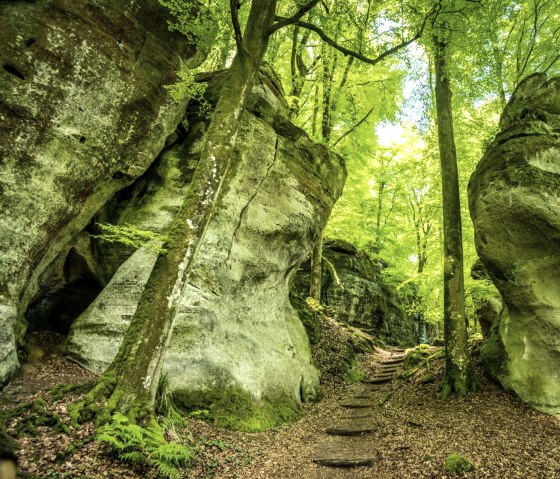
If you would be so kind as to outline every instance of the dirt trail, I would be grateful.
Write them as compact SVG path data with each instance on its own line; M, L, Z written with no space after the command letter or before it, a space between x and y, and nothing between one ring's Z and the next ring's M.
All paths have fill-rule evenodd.
M423 371L409 379L394 379L403 352L381 353L376 357L362 356L362 367L370 372L362 384L339 383L327 385L325 398L320 403L304 405L305 416L292 425L263 433L243 433L230 431L190 418L187 432L174 431L174 438L190 444L198 450L189 477L195 479L346 479L413 479L445 478L442 465L447 454L457 452L469 458L476 464L476 470L463 476L472 478L545 479L560 479L560 419L531 410L515 398L506 394L482 374L482 392L465 399L442 399L439 395L443 378L443 360L434 361L430 371ZM74 479L79 477L118 479L148 479L158 477L153 471L135 470L117 460L95 443L88 444L62 463L56 463L55 458L74 439L42 426L37 436L21 438L19 456L23 477L38 478ZM79 383L91 380L93 376L78 366L65 360L57 351L56 340L39 334L33 339L40 347L36 359L25 367L23 373L0 395L1 409L32 400L57 383ZM353 467L328 467L318 463L337 459L363 460L365 465ZM92 433L92 426L85 426L75 434L81 439ZM51 407L64 417L66 403L60 401Z
M339 402L340 411L333 419L332 424L325 429L324 434L318 438L318 444L312 460L321 466L340 468L370 467L374 465L376 456L376 448L372 436L384 429L385 425L376 409L382 405L383 401L380 397L388 392L388 385L394 380L397 371L404 358L405 352L393 352L382 359L376 372L373 376L365 380L361 388L348 398ZM331 471L327 474L331 477L345 477L349 471L337 472ZM321 470L317 472L319 476L325 472Z

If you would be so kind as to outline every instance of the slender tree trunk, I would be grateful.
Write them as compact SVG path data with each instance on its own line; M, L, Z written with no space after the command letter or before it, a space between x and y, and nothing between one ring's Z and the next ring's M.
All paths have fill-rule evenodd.
M447 61L447 43L434 35L435 59L435 88L438 132L442 180L444 247L444 330L446 354L446 383L444 387L444 395L454 394L465 395L477 387L476 377L471 367L467 350L467 329L465 312L460 198L457 161L454 134L450 85Z
M312 135L313 139L317 139L318 129L318 125L317 127L320 107L319 94L319 88L318 84L315 86L314 103L312 118Z
M498 94L500 101L501 108L504 109L507 103L506 95L504 87L503 60L503 56L497 46L493 46L493 53L495 65L496 83Z
M382 238L381 240L382 233L381 228L381 224L383 205L383 197L386 184L383 180L379 183L378 194L378 200L376 220L376 225L374 249L375 253L378 255L380 254L382 247Z
M323 67L322 84L322 90L323 94L322 101L322 116L321 129L322 139L325 145L328 145L330 141L331 131L331 103L332 81L332 71L334 68L333 61L331 57L334 54L329 50L329 46L324 43L322 50Z
M268 45L269 33L275 14L276 0L253 0L243 39L244 48L238 51L229 72L229 77L224 85L207 132L202 154L192 181L183 203L171 226L165 246L166 252L159 255L118 354L96 387L88 395L81 411L85 416L95 414L101 422L108 420L112 411L121 411L135 421L151 416L165 352L172 332L176 310L183 288L187 284L193 258L207 227L229 165L236 139L243 107L250 92ZM108 397L107 406L95 411L97 403Z
M321 231L314 246L312 256L311 262L310 285L310 297L320 302L321 298L322 274L322 263L323 241L323 232Z
M300 41L299 36L299 27L295 26L294 29L292 41L292 48L290 66L291 64L291 82L292 86L290 95L292 96L292 105L289 112L289 119L292 120L299 114L300 103L300 99L303 89L305 83L305 79L309 72L303 59L303 51L310 35L310 30L305 30Z

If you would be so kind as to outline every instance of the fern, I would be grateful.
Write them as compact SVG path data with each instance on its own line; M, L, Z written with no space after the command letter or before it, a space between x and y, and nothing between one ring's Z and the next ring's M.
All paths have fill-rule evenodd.
M114 225L107 223L95 223L100 230L100 234L91 236L109 243L117 243L132 247L136 249L142 247L157 254L161 252L165 253L167 250L162 247L168 237L148 230L141 230L129 224L123 225Z
M144 427L131 423L126 416L115 412L111 422L100 429L97 440L111 448L120 459L128 463L151 466L157 469L162 477L173 479L181 477L180 468L187 468L194 455L193 449L178 443L166 441L164 431L160 425L155 421Z

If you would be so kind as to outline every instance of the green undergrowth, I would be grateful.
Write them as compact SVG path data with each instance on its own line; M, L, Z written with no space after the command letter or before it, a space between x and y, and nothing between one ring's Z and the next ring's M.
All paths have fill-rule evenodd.
M67 434L71 439L67 447L56 455L55 463L64 463L80 449L95 440L102 444L119 459L137 468L147 467L156 469L159 477L172 479L184 477L195 453L193 448L173 441L168 441L168 436L177 436L177 429L181 429L182 437L185 437L185 418L178 412L169 395L165 393L166 388L158 395L157 408L160 415L161 425L153 414L150 421L140 425L121 413L114 413L110 419L97 427L97 432L84 438L74 435L76 429L84 422L80 416L83 411L84 399L68 404L67 409L70 417L65 419L53 412L53 406L64 398L72 394L84 394L85 390L90 390L84 397L93 391L90 385L57 385L42 397L10 409L4 409L0 414L0 425L6 425L17 419L9 433L16 438L28 435L37 435L39 427L46 426L55 431ZM52 477L64 477L58 475L53 470Z
M131 423L127 417L119 413L114 413L111 422L99 428L99 433L95 439L101 443L109 447L120 460L136 465L143 465L156 468L162 477L174 479L183 477L184 469L188 468L194 456L194 450L188 446L175 442L168 442L165 436L165 429L159 423L154 420L144 427Z
M38 428L44 426L51 427L57 432L61 432L67 434L71 434L71 430L68 424L58 415L52 412L49 407L49 403L44 398L38 398L31 402L23 403L14 408L0 412L0 422L6 425L14 419L19 418L11 434L16 437L25 436L33 436L37 434Z
M345 373L344 379L349 382L357 384L362 382L366 374L364 370L354 361L350 369Z
M432 361L443 358L444 356L444 351L440 349L435 350L428 345L424 344L421 344L408 351L403 361L403 370L397 375L401 378L408 378L413 376L421 370L425 369L426 373L418 379L423 383L429 383L435 381L435 376L431 373L432 365Z

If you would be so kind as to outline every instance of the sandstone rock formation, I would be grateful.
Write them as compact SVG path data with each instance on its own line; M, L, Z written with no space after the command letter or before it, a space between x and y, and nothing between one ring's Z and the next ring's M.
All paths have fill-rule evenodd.
M560 77L548 79L544 74L536 74L524 80L515 91L500 120L500 130L473 174L469 186L469 205L474 224L476 245L480 257L502 297L504 308L492 329L490 338L482 349L482 357L488 370L506 389L515 393L524 401L541 410L553 413L560 413Z
M325 240L323 252L323 268L321 302L334 310L339 320L360 328L385 341L389 344L402 345L415 345L424 335L424 324L418 324L414 317L406 313L405 306L412 298L407 296L405 291L397 292L395 287L387 283L382 274L383 266L382 262L375 263L372 259L348 242L340 240ZM297 289L307 296L309 289L309 264L298 274Z
M477 259L471 268L471 278L480 283L482 285L471 289L469 294L475 306L474 310L475 318L479 325L482 334L485 339L489 337L493 323L497 319L502 308L502 303L499 294L491 284L491 279L484 265L480 259Z
M165 140L175 129L184 111L184 105L173 102L162 85L176 82L176 72L182 59L194 62L195 50L181 35L168 32L166 11L157 0L86 0L78 2L67 0L0 2L0 191L0 384L5 383L18 367L16 341L25 329L23 316L37 288L38 279L48 266L113 194L139 177L153 161L164 145Z
M252 111L244 111L234 162L225 181L221 199L196 258L190 283L184 292L172 340L165 358L164 371L175 401L184 408L206 410L219 423L247 429L261 429L295 417L301 401L315 399L319 390L318 372L312 364L309 342L302 324L289 301L289 288L294 271L309 254L319 231L323 228L335 201L341 193L346 174L342 159L310 141L304 132L289 124L284 115L287 110L279 86L270 75L261 75L249 107ZM96 372L103 371L115 356L156 256L150 252L139 249L122 264L106 287L91 305L74 323L67 344L67 351L70 357ZM194 113L188 117L189 134L162 154L151 172L120 205L114 205L113 221L162 232L178 207L182 192L187 186L199 152L205 123ZM210 100L223 75L212 75L208 96Z

